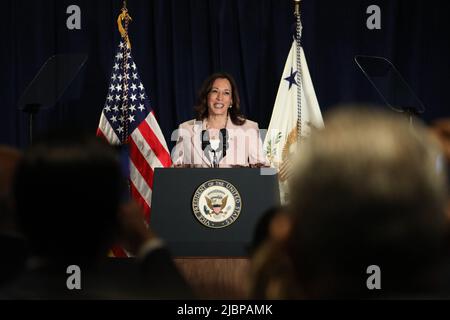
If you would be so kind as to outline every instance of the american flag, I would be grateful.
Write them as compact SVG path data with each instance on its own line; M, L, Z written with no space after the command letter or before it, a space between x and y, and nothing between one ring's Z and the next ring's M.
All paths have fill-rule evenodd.
M156 120L148 97L139 76L138 71L131 54L131 49L127 45L126 41L122 38L116 54L107 96L96 134L105 138L110 144L117 145L128 144L130 166L129 170L131 195L144 209L146 221L149 221L152 191L154 167L171 167L171 160L167 145L161 130Z

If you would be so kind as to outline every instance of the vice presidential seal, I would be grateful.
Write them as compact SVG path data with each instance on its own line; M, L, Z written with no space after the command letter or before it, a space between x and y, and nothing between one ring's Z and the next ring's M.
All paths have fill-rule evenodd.
M236 221L240 214L242 206L241 197L235 186L224 180L215 179L204 182L197 188L194 194L192 204L193 212L198 221L204 225L211 228L221 228L229 226Z

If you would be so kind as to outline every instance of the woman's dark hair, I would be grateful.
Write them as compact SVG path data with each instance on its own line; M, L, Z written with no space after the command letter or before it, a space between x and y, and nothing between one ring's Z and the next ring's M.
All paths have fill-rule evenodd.
M196 120L201 121L208 117L208 95L212 88L213 84L216 79L227 79L230 83L232 91L232 108L229 109L229 113L231 121L236 125L240 125L244 124L246 120L244 116L240 113L240 102L239 95L236 83L232 76L230 74L223 72L211 74L205 81L199 91L197 101L195 106L196 116Z

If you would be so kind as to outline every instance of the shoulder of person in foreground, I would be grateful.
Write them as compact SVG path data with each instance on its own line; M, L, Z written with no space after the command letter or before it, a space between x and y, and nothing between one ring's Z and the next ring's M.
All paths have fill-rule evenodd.
M139 268L144 278L143 286L147 285L157 292L160 298L189 298L193 297L193 292L180 272L174 263L172 255L162 239L161 239L153 232L151 228L145 225L142 211L136 202L132 201L122 206L120 211L121 243L129 252L137 257Z

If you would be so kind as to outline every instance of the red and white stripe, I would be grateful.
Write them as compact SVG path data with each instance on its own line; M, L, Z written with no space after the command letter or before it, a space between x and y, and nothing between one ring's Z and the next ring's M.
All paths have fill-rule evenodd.
M151 206L151 200L153 183L154 169L158 167L171 167L171 161L170 154L163 135L154 115L151 111L143 122L133 131L129 140L130 164L130 183L133 198L137 200L144 209L146 221L149 221Z
M132 133L129 140L130 164L130 183L132 196L144 209L147 223L150 215L154 169L158 167L171 167L171 161L170 154L161 130L154 116L153 112L150 112L146 118ZM104 137L109 143L115 145L120 144L120 141L104 114L102 113L98 130L97 135Z

